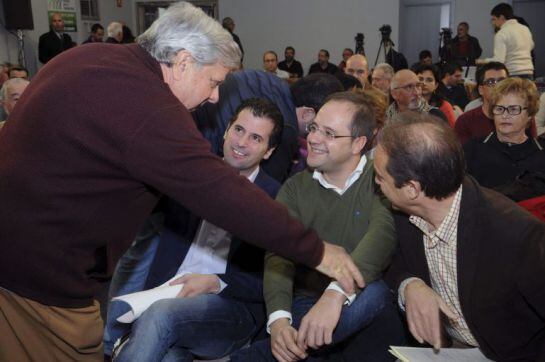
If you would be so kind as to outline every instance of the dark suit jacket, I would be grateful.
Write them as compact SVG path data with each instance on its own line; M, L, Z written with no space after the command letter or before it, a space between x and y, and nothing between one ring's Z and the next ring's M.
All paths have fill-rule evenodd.
M491 190L480 187L474 179L468 177L464 180L458 227L457 263L458 267L458 287L462 311L469 327L484 354L490 359L503 361L545 361L545 224L505 197ZM402 280L413 276L421 278L430 286L430 279L424 249L422 232L408 220L406 215L397 214L395 218L399 242L399 247L385 279L396 292Z
M67 34L63 33L62 41L53 30L52 30L47 33L42 34L39 39L39 59L43 64L47 63L51 59L65 50L69 49L73 46L71 37Z
M228 286L219 294L224 297L243 301L254 316L257 325L265 322L265 314L263 296L263 270L264 250L244 242L233 236L229 252L226 273L218 275ZM167 206L164 228L161 233L159 245L146 282L145 289L156 287L174 276L185 257L190 247L202 219L194 215L177 203L170 201ZM254 183L268 194L271 198L275 197L281 185L260 169Z
M440 81L437 90L439 92L453 105L458 105L463 110L469 101L469 98L466 90L464 86L460 84L454 87L448 88L444 85L444 83Z
M451 49L452 53L452 57L454 61L463 66L471 65L475 65L475 59L478 59L482 55L482 50L480 45L478 39L468 34L468 54L461 54L460 49L460 44L461 42L457 36L452 40Z

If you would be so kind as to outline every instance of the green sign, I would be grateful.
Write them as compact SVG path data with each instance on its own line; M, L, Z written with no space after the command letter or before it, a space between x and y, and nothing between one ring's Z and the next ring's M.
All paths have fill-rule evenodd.
M64 30L66 32L77 32L77 26L76 13L74 12L57 11L53 11L49 10L48 13L49 25L51 21L52 14L56 13L60 14L63 20L65 25Z

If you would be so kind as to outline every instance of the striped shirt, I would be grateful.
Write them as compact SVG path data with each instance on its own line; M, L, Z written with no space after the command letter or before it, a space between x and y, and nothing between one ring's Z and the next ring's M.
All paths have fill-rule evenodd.
M431 287L459 317L455 320L449 319L445 326L447 333L455 340L471 346L478 346L478 344L468 327L462 312L458 293L457 272L457 235L458 221L462 191L462 185L456 193L452 204L448 214L436 230L427 222L423 219L417 216L410 216L409 220L423 232L423 240L425 248L425 254L430 274Z

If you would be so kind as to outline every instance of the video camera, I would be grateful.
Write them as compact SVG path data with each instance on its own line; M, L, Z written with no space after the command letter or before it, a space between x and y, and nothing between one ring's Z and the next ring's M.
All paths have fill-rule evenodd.
M441 28L440 35L443 45L450 45L452 41L452 31L450 28L444 27L446 28Z
M379 28L381 35L382 42L385 43L389 42L393 44L393 43L390 38L390 37L392 30L391 26L386 24Z
M357 33L355 39L356 44L355 49L355 53L358 54L364 54L364 34L362 33Z

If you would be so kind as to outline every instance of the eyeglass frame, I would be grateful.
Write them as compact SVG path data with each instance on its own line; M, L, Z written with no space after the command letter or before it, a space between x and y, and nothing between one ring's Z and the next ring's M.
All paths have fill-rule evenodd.
M505 114L506 110L508 114L508 115L515 116L519 115L521 114L523 110L527 110L529 108L527 107L523 107L519 105L511 105L505 106L497 105L493 105L491 109L492 109L492 114L500 116ZM515 111L519 113L512 113L509 109L512 107L516 107L517 111ZM494 110L498 108L502 110L502 113L498 113Z
M329 131L333 133L332 135L328 135L328 131L324 131L316 122L311 122L306 125L305 130L310 134L314 134L318 132L326 139L330 141L333 141L339 138L356 138L360 136L346 135L337 135L332 132L333 131ZM313 132L312 128L316 128Z
M508 78L506 77L500 77L496 78L489 78L485 80L484 80L482 85L485 86L492 87L496 85L500 82Z

